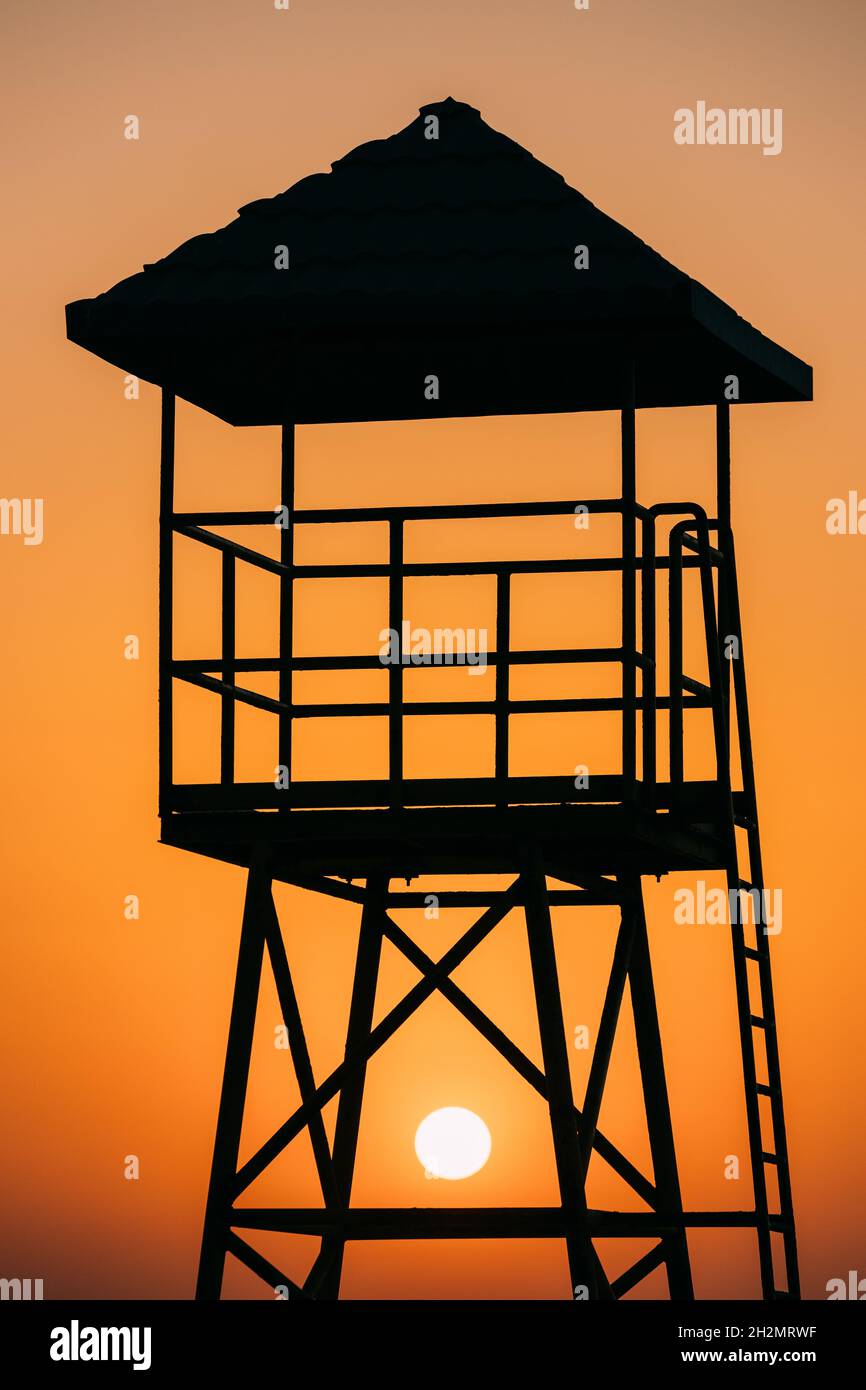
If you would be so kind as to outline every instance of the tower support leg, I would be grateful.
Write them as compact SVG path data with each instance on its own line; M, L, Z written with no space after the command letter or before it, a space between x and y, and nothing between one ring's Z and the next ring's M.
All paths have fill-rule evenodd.
M382 875L368 880L360 930L353 988L346 1038L346 1055L351 1055L362 1049L372 1027L383 935L382 926L388 880ZM340 1092L333 1147L333 1167L337 1199L345 1209L350 1202L361 1117L366 1071L365 1063L353 1070ZM338 1299L346 1241L339 1236L324 1241L307 1286L318 1285L316 1296L321 1299Z
M270 876L260 864L249 870L222 1086L204 1225L196 1293L198 1300L216 1300L220 1297L229 1229L229 1215L232 1204L248 1079L267 923L267 903L271 888Z
M645 916L639 878L630 887L627 909L635 913L635 926L628 972L638 1055L656 1189L661 1197L663 1209L681 1218L683 1209L677 1164ZM676 1231L663 1237L662 1242L671 1299L693 1300L694 1294L686 1232L682 1225Z
M526 922L556 1166L562 1206L567 1219L566 1245L572 1289L585 1288L590 1299L597 1299L604 1288L588 1228L583 1166L576 1122L572 1089L544 867L540 856L535 854L526 873Z

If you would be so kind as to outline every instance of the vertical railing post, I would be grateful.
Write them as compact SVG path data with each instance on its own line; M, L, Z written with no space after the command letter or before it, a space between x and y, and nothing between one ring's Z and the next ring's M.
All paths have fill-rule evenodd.
M509 747L509 716L508 709L510 681L510 571L501 568L497 575L496 647L495 702L495 752L494 765L497 805L508 806Z
M651 512L644 515L642 530L641 582L642 682L642 777L651 807L655 804L657 750L656 711L657 686L656 663L656 584L655 515Z
M171 796L173 780L173 675L173 541L174 507L175 417L175 394L163 387L161 403L161 439L159 541L159 609L158 622L159 636L158 799L160 816L171 812Z
M682 786L684 774L683 687L683 612L682 535L678 526L670 531L669 548L669 614L668 618L669 638L669 755L671 791L674 801Z
M716 616L716 600L712 576L712 561L710 553L709 528L705 519L696 516L694 525L704 620L707 665L711 695L711 706L717 775L717 782L728 800L730 815L733 821L733 807L730 803L731 784L730 779L728 721L725 705L727 670L723 666Z
M291 709L293 698L293 577L291 573L283 573L280 578L279 645L279 702L288 708L279 711L278 762L281 768L285 768L289 787L292 782L292 716ZM282 425L280 493L282 510L280 537L280 562L290 568L294 563L295 445L295 431L292 422Z
M233 688L235 683L236 629L236 579L235 556L224 550L222 557L222 683ZM234 781L235 737L235 718L236 706L233 693L224 692L221 698L221 767L220 780L222 785L232 785Z
M622 681L623 718L622 737L622 762L623 800L632 798L635 792L636 770L636 669L635 658L637 642L636 623L636 466L635 455L635 386L634 361L628 364L625 383L624 402L621 414L622 544L622 642L623 658Z
M390 804L395 810L402 805L403 787L403 662L404 656L402 639L403 605L403 520L393 516L389 523L389 625L396 640L392 647L392 661L389 667L389 779Z

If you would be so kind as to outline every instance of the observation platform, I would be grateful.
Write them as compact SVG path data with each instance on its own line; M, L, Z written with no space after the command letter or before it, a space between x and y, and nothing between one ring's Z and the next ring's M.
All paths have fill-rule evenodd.
M637 794L624 800L622 777L593 777L591 791L576 792L571 778L510 778L504 787L495 779L414 780L403 783L403 806L388 807L388 782L302 782L283 792L268 784L175 787L176 812L162 818L162 843L248 868L265 852L274 877L293 881L304 873L360 879L387 868L391 876L409 878L432 873L509 873L519 871L533 847L539 851L551 875L557 866L566 882L578 874L662 874L674 871L722 869L730 856L731 814L739 815L741 794L728 792L716 782L683 783L672 796L670 784L657 783L652 794L639 782L629 787Z

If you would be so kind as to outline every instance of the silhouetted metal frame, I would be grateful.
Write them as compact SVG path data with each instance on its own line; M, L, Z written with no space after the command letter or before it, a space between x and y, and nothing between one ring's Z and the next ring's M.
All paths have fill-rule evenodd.
M675 808L686 787L683 719L690 707L712 710L717 788L728 811L728 887L761 893L763 880L730 506L730 417L728 403L719 404L716 418L718 519L688 501L643 508L635 500L634 401L627 384L622 420L622 498L585 502L588 512L621 514L622 556L554 561L404 563L404 525L415 520L561 515L574 511L572 502L295 511L294 503L294 428L287 424L282 431L281 498L290 523L281 527L280 561L214 534L208 526L274 525L274 512L173 512L175 396L163 390L160 494L159 613L160 656L159 757L160 813L247 803L235 780L235 708L239 701L278 715L280 763L289 771L290 791L261 805L333 804L320 784L310 784L306 804L291 779L293 719L384 714L389 724L389 775L383 805L423 804L427 785L404 781L402 732L404 714L491 714L495 722L495 764L489 800L499 806L557 796L569 779L509 777L508 723L511 713L609 709L622 713L622 775L593 778L595 796L626 801L639 791L649 806ZM343 1066L316 1090L270 891L259 863L250 872L200 1269L199 1297L218 1296L225 1253L229 1250L256 1272L298 1296L335 1296L345 1238L356 1238L375 1217L399 1238L410 1233L399 1213L357 1214L347 1210L366 1061L433 988L441 991L546 1098L548 1080L451 981L448 960L433 965L386 916L381 930L427 973L417 989L362 1041L354 1033ZM609 1287L586 1249L594 1234L635 1232L614 1213L590 1213L575 1194L573 1138L563 1123L563 1094L558 1095L553 1129L564 1187L559 1232L568 1239L571 1268L601 1296L620 1296L664 1261L673 1297L692 1296L685 1231L689 1225L756 1226L764 1296L799 1296L796 1241L767 934L758 929L750 946L741 923L731 926L755 1213L682 1213L668 1103L641 907L626 935L623 917L583 1114L574 1107L581 1166L594 1146L650 1205L665 1208L655 1226L661 1243ZM381 669L379 657L296 658L293 649L293 587L296 580L325 577L388 577L390 624L401 642L405 577L489 573L497 582L496 651L487 655L497 674L494 701L403 703L403 659L389 669L388 703L295 704L293 671ZM328 1217L320 1232L330 1234L302 1291L230 1230L226 1207L304 1126L309 1125ZM622 572L622 645L617 648L510 652L511 580L516 573ZM234 1172L249 1062L251 981L259 976L267 942L302 1095L302 1107L241 1170ZM630 980L658 1191L595 1128L626 972ZM221 655L204 661L173 659L173 550L175 533L205 544L222 554ZM200 788L175 787L172 772L172 684L178 678L218 694L221 706L220 783ZM620 698L516 701L509 697L510 665L611 660L623 664ZM387 522L390 540L387 565L295 565L294 524ZM236 562L274 573L280 584L280 650L276 658L238 658L236 654ZM510 896L523 899L534 933L536 993L551 1043L551 964L542 941L549 902L592 901L592 893L549 890L545 898L522 877ZM709 682L694 680L683 672L683 572L686 568L699 569ZM514 1232L503 1213L444 1213L440 1234L471 1229L497 1234L548 1230L556 1213L514 1213ZM658 696L655 659L657 572L668 572L669 694ZM339 1179L321 1125L321 1108L348 1080L344 1110ZM743 793L731 789L730 636L738 642L733 682ZM278 672L280 698L273 700L236 684L239 672ZM669 784L657 783L656 721L667 710L669 722ZM770 1236L776 1231L783 1239L787 1290L778 1289ZM300 885L365 903L349 885L297 879ZM769 1212L765 1165L777 1167L781 1211ZM739 872L735 825L747 830L750 879ZM765 1033L768 1081L757 1079L754 1029ZM656 553L657 521L680 516L669 532L669 554ZM774 1147L764 1145L759 1097L769 1098ZM377 783L339 783L355 806ZM445 905L481 903L485 894L443 893ZM748 975L748 961L758 964L758 1005L754 1012ZM485 780L467 779L461 804L472 804ZM492 903L477 926L485 936L502 908ZM636 777L637 713L642 715L642 770ZM637 645L636 575L641 574L641 646ZM361 971L369 1004L372 973ZM643 535L640 555L634 542L637 522ZM399 894L408 906L422 895Z

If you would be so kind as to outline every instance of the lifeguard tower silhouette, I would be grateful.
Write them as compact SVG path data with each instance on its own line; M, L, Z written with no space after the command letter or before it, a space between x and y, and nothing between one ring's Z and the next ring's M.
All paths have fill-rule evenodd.
M811 370L600 211L517 144L489 127L474 108L450 99L429 105L399 134L367 144L276 197L250 204L225 229L195 238L102 295L67 306L68 336L100 357L162 388L159 771L162 841L245 868L248 882L199 1272L198 1297L219 1298L227 1251L294 1298L337 1298L347 1240L536 1237L564 1238L572 1285L595 1298L619 1298L663 1265L673 1299L694 1297L686 1232L695 1227L747 1227L756 1233L764 1297L798 1297L797 1258L767 934L759 924L731 924L754 1204L746 1212L683 1210L640 876L721 869L731 890L763 888L730 502L730 403L811 400ZM368 1059L438 990L547 1102L561 1205L546 1208L356 1209L350 1202ZM621 495L612 499L297 510L294 505L294 425L582 411L621 412ZM293 594L308 578L377 576L388 581L388 626L401 633L409 577L489 575L497 596L492 700L406 703L402 660L388 666L387 702L305 705L294 698L293 672L380 669L380 655L301 657L293 647ZM358 903L362 918L344 1061L326 1080L314 1076L272 895L275 880ZM174 511L174 399L182 397L232 425L281 428L281 483L272 511ZM406 559L415 522L573 515L576 504L617 519L617 556L492 562ZM556 904L619 904L621 920L585 1095L578 1109L572 1087L549 908ZM607 649L513 650L510 629L512 581L521 574L595 572L621 576L621 641ZM687 500L643 507L636 498L635 409L700 405L716 410L717 515ZM451 979L454 971L513 909L524 912L544 1068L538 1068ZM622 721L620 766L580 778L511 775L508 738L512 718L531 711L616 712ZM303 1103L241 1168L237 1166L257 1000L265 950L275 978ZM298 780L291 772L295 721L351 715L388 721L388 768L381 780ZM222 568L222 651L193 661L173 657L173 542L180 535L220 552ZM488 776L421 779L404 776L404 724L415 715L482 714L494 722L495 756ZM648 1178L598 1128L600 1105L628 981L654 1173ZM509 874L506 891L442 890L440 905L484 908L476 923L435 963L390 918L390 908L424 905L425 895L396 885L426 875ZM173 774L173 683L192 682L221 703L220 777L211 784L179 785ZM322 1209L243 1209L239 1198L292 1139L308 1127L323 1195ZM236 570L249 564L277 577L281 602L272 651L250 660L236 655ZM296 531L371 522L388 534L381 564L295 563ZM277 762L289 776L245 784L235 779L235 710L239 701L273 713ZM245 1228L317 1235L322 1245L303 1286L289 1279L237 1234ZM391 941L421 973L421 981L373 1028L373 1012L382 940ZM641 1197L645 1212L589 1210L583 1180L593 1150ZM571 663L574 696L562 700L514 699L509 678L516 666ZM684 671L684 574L697 569L705 680ZM618 1278L608 1279L593 1240L609 1236L658 1238L652 1250ZM714 776L688 777L687 714L710 711ZM220 527L272 528L280 515L280 559L217 534ZM607 662L618 677L615 699L581 693L582 665ZM657 598L667 591L666 673L657 668ZM278 672L278 699L245 688L245 674ZM334 1143L329 1144L321 1109L339 1093ZM779 1210L770 1210L767 1175L776 1169ZM435 369L440 396L424 390Z

